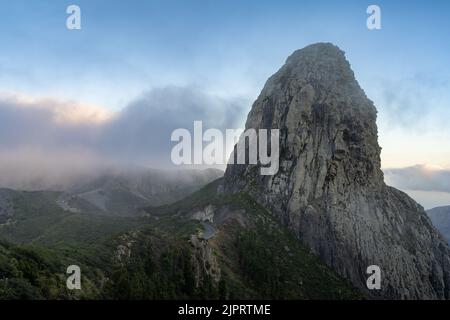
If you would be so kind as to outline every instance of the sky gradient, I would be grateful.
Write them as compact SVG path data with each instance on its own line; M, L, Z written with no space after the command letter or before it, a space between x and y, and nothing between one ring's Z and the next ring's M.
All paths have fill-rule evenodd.
M167 116L182 115L190 121L197 117L187 117L193 105L182 101L196 101L203 96L205 101L220 101L197 108L198 116L207 115L211 127L243 126L247 113L269 76L278 70L293 51L315 42L332 42L344 50L360 84L379 110L378 121L383 168L402 168L423 165L421 170L450 170L450 128L447 124L450 114L450 40L450 1L260 1L253 0L123 1L61 1L0 1L0 37L2 41L0 56L0 103L3 109L0 113L11 124L15 110L33 106L42 111L50 103L53 117L58 113L60 123L56 132L63 127L67 136L74 137L60 122L90 127L94 131L92 121L102 122L112 118L133 119L131 108L137 105L151 118L152 110L157 110L154 119L145 125L160 123L165 111L153 103L147 103L151 97L176 103ZM382 29L369 31L366 26L366 9L371 3L381 7ZM80 6L82 15L81 30L67 30L66 25L66 7L72 4ZM0 139L0 151L5 152L7 130L4 125ZM123 138L121 154L127 149L134 136ZM89 138L73 138L77 144L84 145ZM104 149L112 148L113 142L101 144ZM175 96L161 98L161 91ZM173 125L188 123L174 120ZM132 128L125 123L121 128ZM234 114L229 116L230 107Z

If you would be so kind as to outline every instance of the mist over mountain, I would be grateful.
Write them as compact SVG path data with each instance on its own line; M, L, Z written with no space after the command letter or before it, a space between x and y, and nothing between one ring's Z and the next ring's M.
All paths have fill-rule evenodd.
M267 82L248 114L246 129L280 129L280 167L275 175L260 175L261 164L229 164L223 177L220 170L179 170L151 169L134 165L145 159L153 159L155 164L168 147L163 140L167 127L190 126L196 116L173 109L158 108L165 105L186 106L207 117L208 112L201 107L206 97L181 90L158 91L133 103L121 113L89 124L59 117L29 133L25 125L16 143L22 148L1 156L0 182L23 190L0 189L0 272L7 281L0 281L0 299L353 299L450 299L450 248L420 205L404 193L386 185L381 167L376 120L377 110L359 85L343 51L329 43L317 43L295 51ZM83 291L70 291L65 286L65 266L77 264L83 269ZM375 290L367 288L368 266L378 266L381 271L381 286ZM235 122L233 115L210 121L221 128ZM148 139L155 147L153 156L143 149L146 133L157 133ZM222 101L217 107L226 106L231 114L238 109ZM33 135L33 145L27 145L27 135ZM433 220L439 226L445 217L441 219ZM149 113L149 105L157 109ZM83 128L87 130L82 134L76 133ZM15 155L21 160L14 164Z
M245 99L237 98L223 98L194 87L166 87L148 91L139 96L119 112L108 112L101 108L68 101L59 101L52 99L34 99L18 95L0 95L0 186L28 190L51 189L65 188L88 177L101 175L104 170L120 170L127 167L138 166L165 169L178 169L171 163L170 154L173 144L170 139L172 131L179 128L191 130L195 120L203 120L205 129L209 127L220 129L231 128L239 128Z
M175 202L197 191L209 183L223 176L223 171L215 169L194 170L196 169L162 170L132 167L120 170L103 170L101 175L78 183L71 186L60 199L64 205L79 211L88 209L82 203L89 203L90 210L105 214L131 216L140 214L143 207L150 206L159 206Z

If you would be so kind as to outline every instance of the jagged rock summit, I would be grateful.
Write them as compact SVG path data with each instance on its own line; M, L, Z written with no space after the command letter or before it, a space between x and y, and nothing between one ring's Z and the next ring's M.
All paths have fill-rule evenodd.
M254 104L248 116L246 128L265 129L275 128L280 130L280 167L278 173L272 176L260 176L259 165L228 165L225 175L223 189L228 192L245 191L267 208L287 226L303 242L326 263L372 298L419 299L450 299L450 250L446 242L432 225L423 208L403 192L385 185L380 165L380 148L377 141L376 108L358 84L343 51L330 43L317 43L294 52L278 72L271 76ZM370 264L381 267L381 290L370 290L366 288L367 268Z

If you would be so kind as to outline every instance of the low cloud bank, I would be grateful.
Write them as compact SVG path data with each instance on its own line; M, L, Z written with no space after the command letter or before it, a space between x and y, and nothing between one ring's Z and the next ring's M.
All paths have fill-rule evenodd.
M450 194L450 170L426 165L418 165L410 167L393 169L384 169L385 179L388 184L400 189L405 190L428 191L446 192Z
M192 129L194 120L202 120L205 127L223 129L240 127L248 106L245 100L237 98L226 99L206 93L196 88L184 87L166 87L146 92L130 103L121 111L114 114L93 106L84 105L73 102L63 102L51 99L34 100L18 95L0 96L0 187L27 189L58 188L71 183L80 177L92 175L104 168L131 165L159 168L171 168L170 153L173 144L170 140L171 132L178 128Z

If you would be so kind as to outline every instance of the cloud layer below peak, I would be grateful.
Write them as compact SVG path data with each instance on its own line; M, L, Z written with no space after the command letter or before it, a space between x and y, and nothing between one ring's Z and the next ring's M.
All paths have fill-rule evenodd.
M74 171L84 171L102 164L135 165L164 168L171 166L170 153L173 143L170 139L172 131L178 128L192 129L194 120L202 120L205 128L216 128L221 129L242 127L248 101L238 98L225 99L192 87L166 87L148 91L130 103L120 112L112 113L97 107L71 102L62 102L55 99L32 99L18 95L0 95L0 187L12 187L23 186L23 180L27 178L21 174L25 172L27 176L33 176L34 181L39 181L41 176L49 175L61 180L68 176L72 176Z

